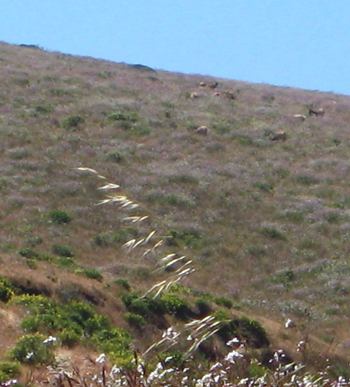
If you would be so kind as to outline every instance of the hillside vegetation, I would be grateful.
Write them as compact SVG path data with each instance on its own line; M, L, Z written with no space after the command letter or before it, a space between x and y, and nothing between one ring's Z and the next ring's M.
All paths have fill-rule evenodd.
M0 354L5 361L24 336L58 334L61 345L55 352L70 357L106 352L116 359L132 357L132 347L142 352L172 326L180 326L213 313L222 322L221 339L228 340L239 333L264 361L275 349L283 348L291 358L309 362L312 367L323 367L329 357L338 367L349 362L350 270L349 259L350 233L349 150L350 96L242 82L199 75L186 75L154 70L146 66L121 64L45 51L35 46L16 46L0 43L0 189L2 200L0 210L0 265L1 333ZM159 297L141 297L153 286L176 276L183 263L191 270ZM98 206L112 191L98 189L109 183L120 186L112 192L129 200L125 206L107 202ZM223 349L215 335L200 347L207 362L216 360L213 348ZM160 259L171 254L180 259L174 268L159 267ZM307 342L308 352L296 351L299 340ZM309 107L325 109L323 115L309 115ZM272 141L273 136L280 131L285 132L285 139ZM28 352L11 357L26 363ZM195 132L199 126L207 126L207 135ZM291 318L295 327L286 330L284 323ZM135 243L150 237L137 247L126 244L134 239ZM147 216L141 223L128 218ZM157 251L145 252L160 241ZM43 356L44 364L52 355L45 352ZM131 203L139 206L132 210Z

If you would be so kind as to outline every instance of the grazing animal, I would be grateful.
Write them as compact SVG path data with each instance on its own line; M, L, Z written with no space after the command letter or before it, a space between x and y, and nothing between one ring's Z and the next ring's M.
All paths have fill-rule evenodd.
M195 132L198 134L206 136L208 133L208 128L205 126L199 126L196 130L195 128Z
M213 89L217 88L218 84L218 82L215 82L208 85L208 86Z
M322 108L317 109L309 108L309 115L322 116L325 114L325 110Z
M283 140L284 142L287 138L287 136L285 132L283 131L279 131L277 132L272 136L271 140L274 141Z
M230 99L235 100L236 98L235 94L234 94L233 90L226 90L225 92L225 96Z
M190 92L190 97L191 99L195 99L199 97L198 93L196 92L192 92L191 94Z
M306 118L306 116L301 114L294 114L294 118L301 119L299 120L304 121Z
M204 82L200 82L200 87L205 87L208 85Z

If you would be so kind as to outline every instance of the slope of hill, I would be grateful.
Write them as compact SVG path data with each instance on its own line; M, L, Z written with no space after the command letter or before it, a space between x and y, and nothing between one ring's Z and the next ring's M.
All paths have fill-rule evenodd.
M348 177L350 173L348 124L350 116L350 98L340 95L247 83L231 80L156 71L145 66L121 64L43 51L34 47L19 47L0 43L0 150L1 229L0 244L2 277L10 280L24 292L58 297L64 300L79 299L92 301L98 310L126 329L130 329L122 315L126 310L118 294L122 283L135 291L145 292L159 280L153 268L159 258L154 255L141 258L137 250L129 251L122 247L127 240L141 238L154 229L154 240L165 239L159 257L178 252L191 260L195 271L183 281L183 291L209 303L224 299L242 313L262 322L276 346L283 345L292 351L299 339L313 334L315 350L329 356L329 352L349 359L349 258L350 200ZM90 167L120 187L121 193L140 205L135 215L147 215L148 219L140 226L125 221L126 213L114 205L95 206L105 195L97 189L101 182L95 174L78 171L77 167ZM23 333L18 323L12 324L11 313L24 313L12 305L10 310L3 309L3 331L8 339L0 348L2 356ZM291 333L283 328L287 317L296 322L298 328ZM271 141L272 136L279 131L286 132L286 141ZM309 115L309 107L326 109L324 115ZM197 134L195 129L203 125L208 128L208 135ZM218 81L216 89L209 85Z

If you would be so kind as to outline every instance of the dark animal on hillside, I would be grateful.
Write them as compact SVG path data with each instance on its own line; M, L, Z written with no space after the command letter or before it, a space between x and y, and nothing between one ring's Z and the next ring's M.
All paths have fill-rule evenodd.
M208 133L208 128L205 126L199 126L196 130L195 128L195 132L198 134L206 136Z
M325 114L325 110L322 108L317 109L309 108L309 115L322 116Z
M200 82L200 87L205 87L208 85L204 82Z
M208 85L208 86L213 89L217 88L218 84L218 82L215 82Z
M198 93L196 92L192 92L191 91L190 96L191 99L195 99L199 97Z
M233 91L234 90L226 90L225 93L224 93L227 98L234 100L236 99L236 97Z
M271 138L272 141L276 141L280 140L285 141L287 138L287 136L285 132L283 131L279 131L275 133Z

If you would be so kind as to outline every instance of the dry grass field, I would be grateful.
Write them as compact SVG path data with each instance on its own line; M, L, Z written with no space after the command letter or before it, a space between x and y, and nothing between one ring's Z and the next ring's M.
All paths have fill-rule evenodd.
M144 292L174 272L157 272L159 258L175 253L178 258L184 254L194 272L185 276L178 287L191 303L200 298L217 307L220 298L232 303L228 313L247 316L263 324L274 348L282 347L297 357L296 344L305 338L310 344L310 357L332 357L350 361L350 279L350 160L350 96L212 78L208 76L178 74L150 69L146 66L121 64L45 51L35 47L21 47L0 43L0 228L0 273L25 294L43 295L66 302L71 300L90 301L99 313L110 318L114 325L129 331L142 348L161 332L161 324L149 324L140 330L130 327L125 318L126 308L119 294L126 283L133 292ZM0 355L5 356L13 344L25 333L20 322L26 313L17 305L1 302ZM140 206L133 210L114 203L97 204L106 197L106 191L97 189L108 182L121 186L114 191ZM150 241L133 250L124 245L129 241L145 239L153 231L152 242L163 241L156 253L144 254ZM308 115L311 108L324 108L324 115ZM287 319L294 320L296 327L287 331L283 325ZM149 216L141 224L126 218L133 216ZM76 168L92 168L107 179L102 179L92 172ZM196 133L199 126L207 126L207 133ZM271 140L279 132L285 133L280 140ZM208 86L218 81L216 89Z

